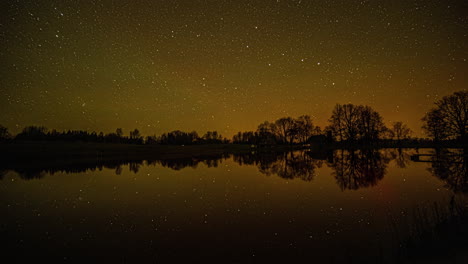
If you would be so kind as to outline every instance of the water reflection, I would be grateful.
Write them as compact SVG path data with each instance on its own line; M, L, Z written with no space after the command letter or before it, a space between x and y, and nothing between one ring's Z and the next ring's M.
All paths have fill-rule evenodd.
M400 168L405 168L410 164L411 160L411 156L409 152L400 148L398 149L388 149L386 150L388 154L390 159L395 161L396 165Z
M174 170L180 170L187 167L196 168L200 163L205 165L210 168L212 167L215 168L225 159L229 158L231 156L223 154L218 155L207 156L172 159L166 159L147 161L148 165L155 165L159 164L164 167L170 168Z
M233 160L242 165L246 164L249 165L256 165L261 173L268 176L275 175L285 179L293 179L297 178L306 181L312 181L315 175L316 168L322 168L323 160L317 158L313 158L312 152L299 151L301 152L268 153L252 153L248 155L234 155Z
M428 171L446 183L447 187L455 191L468 193L468 174L467 170L468 164L465 150L445 149L431 150L427 153L421 154L416 150L388 149L384 150L366 149L360 150L338 150L327 152L298 151L290 152L254 152L238 154L223 154L181 158L138 159L128 160L82 160L41 162L32 164L25 161L12 164L0 164L0 179L3 179L8 171L15 171L23 180L40 179L49 174L62 173L79 173L107 169L115 170L115 175L120 175L126 165L130 171L137 174L142 166L160 166L176 170L180 170L188 167L195 168L200 164L210 168L217 167L226 159L232 159L240 165L256 166L261 173L268 176L278 176L284 179L298 179L309 182L315 180L316 170L324 165L332 169L332 174L341 190L356 190L377 185L384 177L387 171L388 164L393 161L398 168L406 168L413 162L424 162L429 164Z
M280 156L280 158L273 162L262 167L258 167L260 172L266 175L276 175L282 178L287 179L293 179L297 178L306 181L312 181L316 175L315 170L322 167L323 161L321 160L314 159L306 152L302 152L296 153L292 152L288 152Z
M366 149L362 150L339 150L335 152L332 163L328 164L334 170L333 174L339 187L343 190L349 189L354 190L364 187L374 186L383 178L386 172L387 165L391 159L384 153L380 151L372 149Z
M459 149L450 150L444 149L438 149L431 151L431 155L429 160L430 166L428 169L431 173L446 183L447 187L456 192L468 193L468 167L467 154L465 150Z
M7 252L28 252L32 255L54 255L73 256L79 248L81 254L109 256L114 254L151 255L156 259L173 260L178 256L196 257L195 262L206 260L205 252L217 252L214 258L235 261L248 257L254 262L278 261L277 256L306 256L321 263L334 258L329 262L380 263L402 263L399 258L419 252L449 251L458 248L463 252L468 231L466 227L466 195L441 188L445 183L453 190L467 193L466 160L465 152L456 150L402 149L390 149L378 150L367 149L324 152L303 151L210 155L182 158L158 158L115 160L64 159L47 162L36 160L26 160L6 163L0 160L1 191L0 210L3 219L0 228ZM18 181L18 176L29 181Z

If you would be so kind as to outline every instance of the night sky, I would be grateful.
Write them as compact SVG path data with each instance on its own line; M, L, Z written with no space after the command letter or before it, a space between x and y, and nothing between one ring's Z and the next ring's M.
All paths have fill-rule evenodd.
M441 97L467 88L468 59L468 1L409 1L309 1L305 0L237 1L75 1L18 1L2 0L0 6L0 122L15 134L27 125L43 125L49 128L112 132L119 126L127 134L130 129L138 128L145 136L177 129L202 133L215 129L228 138L238 131L255 130L258 124L266 120L272 121L284 116L311 115L317 125L324 127L336 103L368 104L383 115L386 124L401 120L421 136L421 117Z

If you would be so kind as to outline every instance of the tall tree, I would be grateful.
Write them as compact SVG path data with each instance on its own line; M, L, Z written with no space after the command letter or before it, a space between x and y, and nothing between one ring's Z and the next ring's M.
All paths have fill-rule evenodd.
M428 112L425 115L422 119L423 123L424 121L423 129L429 137L433 138L436 141L447 139L449 136L449 131L447 130L448 124L444 115L441 110L437 108L433 108Z
M341 142L341 140L355 141L357 139L358 131L358 126L360 107L352 104L347 104L343 105L337 104L334 109L330 121L334 132L336 133Z
M383 119L379 113L375 111L369 106L358 106L358 114L359 118L358 125L358 134L359 138L363 141L375 141L379 139L382 134L386 129L384 124Z
M271 127L274 129L274 133L275 133L282 143L287 143L292 144L296 135L294 118L289 117L284 117L275 121L275 126Z
M297 137L300 143L304 143L313 135L315 127L314 128L313 123L310 116L308 115L303 115L299 117L299 118L295 120L297 132Z
M269 123L267 120L259 125L257 129L258 141L257 143L263 145L271 145L276 143L277 141L276 135L272 132L275 131L275 124Z
M329 126L325 129L331 132L334 138L338 139L340 141L355 141L359 140L364 141L373 141L378 140L386 129L382 118L378 112L374 111L371 107L367 106L348 104L340 105L342 104L337 104L333 110L331 118L329 120Z
M468 91L459 91L451 95L443 97L443 98L435 103L442 115L447 124L446 128L449 135L453 137L457 137L461 139L466 140L467 133L468 129Z

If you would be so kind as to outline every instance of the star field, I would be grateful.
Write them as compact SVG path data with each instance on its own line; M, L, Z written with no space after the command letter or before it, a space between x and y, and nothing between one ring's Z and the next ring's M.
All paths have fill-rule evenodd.
M402 121L422 137L420 119L440 97L467 88L467 25L468 3L464 1L288 1L284 0L262 1L10 1L1 2L0 35L0 123L16 133L28 124L60 129L82 129L109 132L120 126L127 132L135 127L146 135L178 129L189 131L217 130L228 138L238 131L255 129L259 123L285 116L311 115L317 125L324 127L336 103L368 104L381 113L385 122Z

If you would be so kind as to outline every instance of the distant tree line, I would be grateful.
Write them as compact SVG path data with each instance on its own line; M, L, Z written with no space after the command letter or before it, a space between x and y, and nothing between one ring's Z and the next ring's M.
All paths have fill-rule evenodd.
M131 130L128 136L125 136L122 128L117 128L115 132L106 134L102 132L98 133L79 130L71 130L65 131L49 130L45 127L41 126L28 126L15 136L11 136L7 128L0 126L0 141L14 140L15 141L49 141L72 142L88 142L105 143L128 144L151 144L174 145L209 144L214 144L229 143L229 141L216 131L209 131L201 137L199 137L197 132L184 132L178 130L162 134L161 136L151 136L143 137L138 129Z
M381 115L370 106L349 104L337 104L332 111L328 126L323 130L314 124L312 118L308 115L302 115L297 118L287 117L280 118L273 122L266 121L258 125L257 130L253 131L238 132L231 140L224 138L216 131L209 131L201 137L196 131L188 132L177 130L163 134L143 137L137 128L131 131L126 137L120 127L113 133L108 134L76 130L72 130L59 132L55 130L50 131L41 126L28 126L15 136L11 135L6 127L0 125L0 141L13 140L73 141L134 144L160 144L171 145L212 144L226 143L260 145L266 145L285 144L290 145L297 144L342 142L352 144L370 144L382 140L399 142L411 139L412 131L407 125L400 121L393 123L391 127L386 126ZM445 97L435 103L435 107L425 114L422 120L424 124L422 128L431 139L436 142L447 140L467 142L468 120L468 92L461 91Z
M257 131L239 132L233 136L232 142L236 144L253 144L258 145L281 144L291 144L298 143L302 144L307 143L311 136L316 135L320 135L321 131L320 127L314 125L310 116L308 115L304 115L297 118L285 117L279 119L272 123L266 121L258 126Z
M178 145L208 144L225 144L230 142L216 131L209 131L205 133L201 138L196 131L188 132L184 132L179 130L175 130L175 131L164 133L160 136L147 136L145 142L148 144Z

